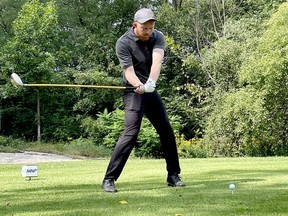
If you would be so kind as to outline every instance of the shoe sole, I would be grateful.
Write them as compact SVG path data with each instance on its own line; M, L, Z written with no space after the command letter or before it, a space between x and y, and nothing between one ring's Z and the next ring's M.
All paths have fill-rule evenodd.
M102 188L104 192L111 193L116 193L117 191L116 187L114 190L105 190L103 186L100 187Z
M116 190L111 191L109 190L105 190L103 189L104 192L111 193L116 193L118 191Z
M167 186L170 187L183 187L187 185L177 185L170 183L167 182Z

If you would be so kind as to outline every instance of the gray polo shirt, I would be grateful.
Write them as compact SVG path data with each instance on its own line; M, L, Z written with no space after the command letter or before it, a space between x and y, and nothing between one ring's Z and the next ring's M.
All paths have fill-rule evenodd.
M123 70L133 65L135 73L142 83L145 83L149 77L151 67L152 63L152 53L154 48L158 48L165 49L165 42L164 35L159 31L155 30L151 36L148 41L141 41L135 34L132 26L128 31L119 38L116 43L116 53ZM128 86L130 85L123 74L123 80L124 84Z

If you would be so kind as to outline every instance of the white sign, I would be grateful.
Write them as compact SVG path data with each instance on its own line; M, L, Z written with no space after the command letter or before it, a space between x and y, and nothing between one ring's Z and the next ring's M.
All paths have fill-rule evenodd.
M24 165L26 166L22 166L22 177L37 177L38 175L38 169L37 165Z

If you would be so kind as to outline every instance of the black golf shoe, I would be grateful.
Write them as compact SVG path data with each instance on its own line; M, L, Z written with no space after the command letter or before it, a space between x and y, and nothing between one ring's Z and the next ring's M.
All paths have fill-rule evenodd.
M174 187L182 187L186 186L184 182L182 182L179 176L180 175L175 174L175 175L168 176L167 179L167 186Z
M102 189L106 192L114 193L118 191L117 190L115 187L114 180L112 179L104 179L102 183Z

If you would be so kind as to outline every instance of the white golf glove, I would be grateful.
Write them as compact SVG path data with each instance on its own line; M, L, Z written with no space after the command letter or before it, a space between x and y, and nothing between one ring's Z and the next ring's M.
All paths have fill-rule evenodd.
M150 93L154 92L156 87L155 81L152 79L150 77L144 85L145 92Z

